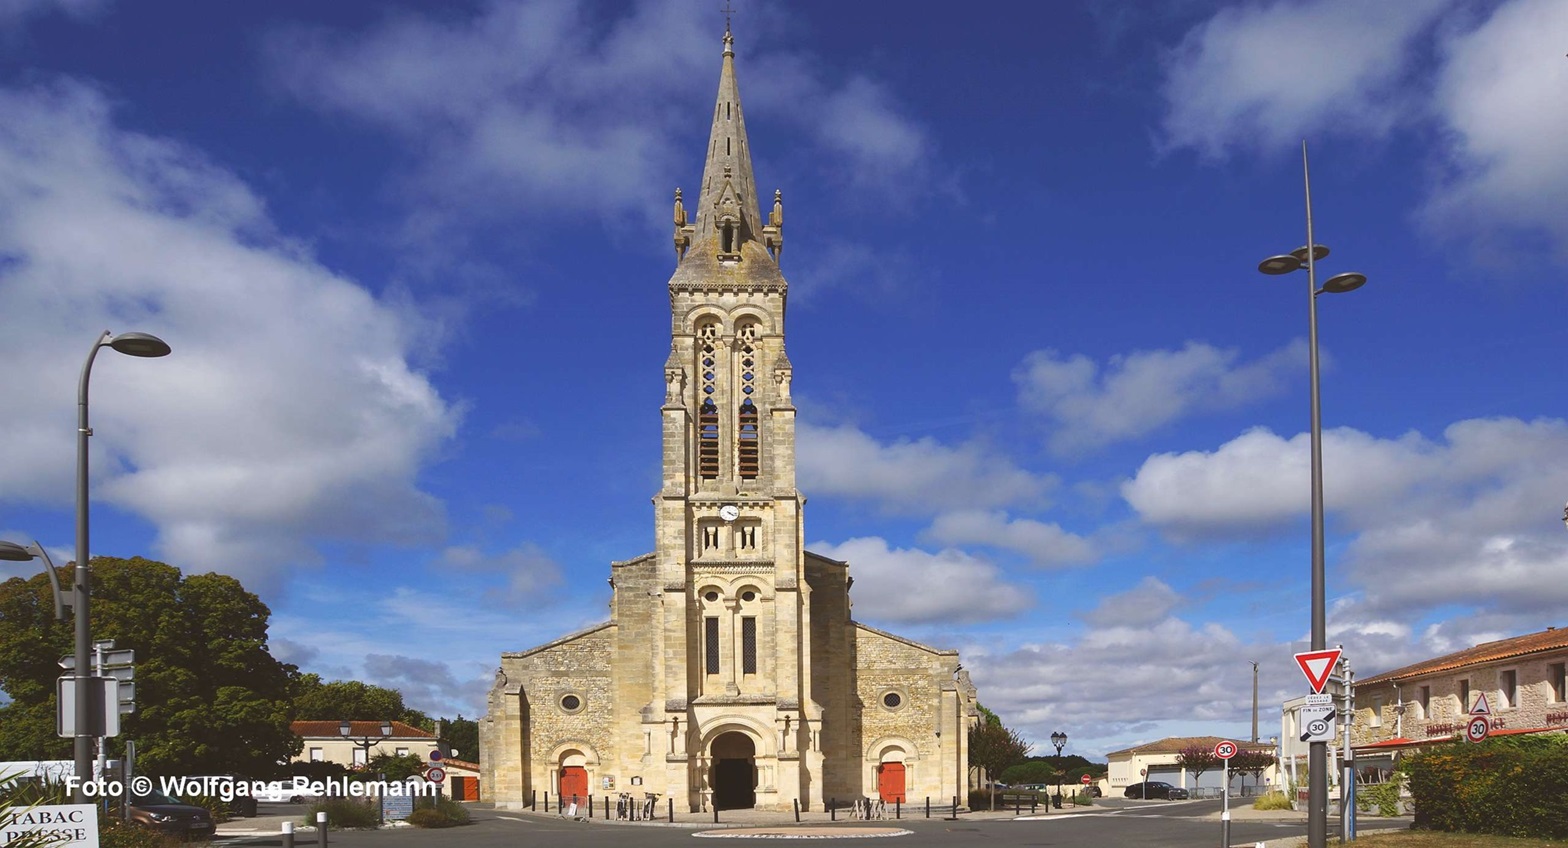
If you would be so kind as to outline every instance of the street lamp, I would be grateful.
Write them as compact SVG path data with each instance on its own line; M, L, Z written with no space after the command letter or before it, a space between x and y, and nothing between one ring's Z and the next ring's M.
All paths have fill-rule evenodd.
M1050 739L1056 750L1056 769L1058 782L1057 789L1053 802L1056 807L1060 808L1062 803L1061 784L1063 773L1060 763L1061 752L1067 741L1067 734L1059 731L1051 734Z
M90 663L93 647L90 628L89 509L89 439L93 434L89 424L88 388L92 365L99 349L106 346L126 355L148 358L167 356L171 351L169 345L154 335L131 331L115 336L105 330L93 344L80 374L78 400L76 558L74 577L75 655L73 678L75 701L74 765L77 782L73 795L74 803L88 803L86 782L91 778L96 737L94 730L103 717L93 717L94 700L89 697Z
M1326 648L1323 495L1322 489L1321 432L1316 297L1323 292L1334 294L1352 291L1366 284L1366 277L1358 273L1342 273L1327 280L1320 290L1316 285L1315 262L1329 255L1329 248L1314 241L1307 148L1303 140L1302 151L1306 212L1307 245L1288 254L1269 257L1258 265L1260 272L1271 275L1283 275L1305 268L1308 277L1309 305L1310 441L1311 451L1311 649L1316 651ZM1327 832L1327 742L1313 741L1309 748L1309 797L1308 848L1325 848Z
M24 546L12 542L0 540L0 560L6 561L25 562L37 558L42 560L45 566L45 570L50 582L54 598L57 621L64 621L66 608L71 607L72 603L62 590L56 569L46 550L35 541L34 545Z
M353 733L355 722L344 720L339 723L339 732L342 737L360 747L364 752L364 765L368 767L369 763L369 751L379 743L392 736L393 729L390 721L381 721L379 729L379 736L366 735L357 735ZM364 724L369 722L360 722Z

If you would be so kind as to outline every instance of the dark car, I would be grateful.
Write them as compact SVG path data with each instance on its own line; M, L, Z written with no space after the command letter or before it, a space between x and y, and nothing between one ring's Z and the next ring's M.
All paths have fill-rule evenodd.
M162 833L189 838L208 838L213 835L215 827L211 815L206 809L181 802L156 790L143 795L132 797L129 812L131 821Z
M1128 786L1124 793L1127 798L1149 799L1184 800L1189 798L1188 790L1160 781L1148 781Z

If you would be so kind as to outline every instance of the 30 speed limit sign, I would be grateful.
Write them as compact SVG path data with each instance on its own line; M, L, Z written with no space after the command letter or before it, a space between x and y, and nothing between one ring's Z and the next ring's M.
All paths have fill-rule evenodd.
M1221 741L1214 747L1214 755L1222 760L1228 760L1236 755L1237 751L1237 747L1235 743L1231 741Z
M1489 722L1486 716L1482 716L1478 715L1471 718L1467 724L1465 735L1467 740L1471 742L1481 742L1487 738L1489 731Z

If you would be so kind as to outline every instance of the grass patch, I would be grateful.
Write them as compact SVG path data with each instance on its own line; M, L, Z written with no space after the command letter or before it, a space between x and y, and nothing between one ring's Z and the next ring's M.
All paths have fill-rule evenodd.
M1286 810L1292 810L1293 806L1288 796L1283 792L1269 792L1256 798L1252 805L1255 810L1265 811Z
M1365 848L1566 848L1568 842L1535 838L1521 838L1479 834L1446 833L1427 831L1380 831L1374 833L1358 834L1356 840L1350 845L1361 845ZM1335 845L1345 844L1334 838L1328 844Z

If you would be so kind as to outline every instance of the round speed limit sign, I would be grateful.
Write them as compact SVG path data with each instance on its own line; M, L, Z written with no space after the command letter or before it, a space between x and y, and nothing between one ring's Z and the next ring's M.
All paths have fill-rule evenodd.
M1487 738L1489 731L1489 723L1487 718L1483 716L1476 716L1471 718L1466 727L1466 739L1472 742L1480 742Z
M1235 743L1230 741L1221 741L1214 747L1214 755L1223 760L1227 760L1235 756L1237 752L1237 747Z

